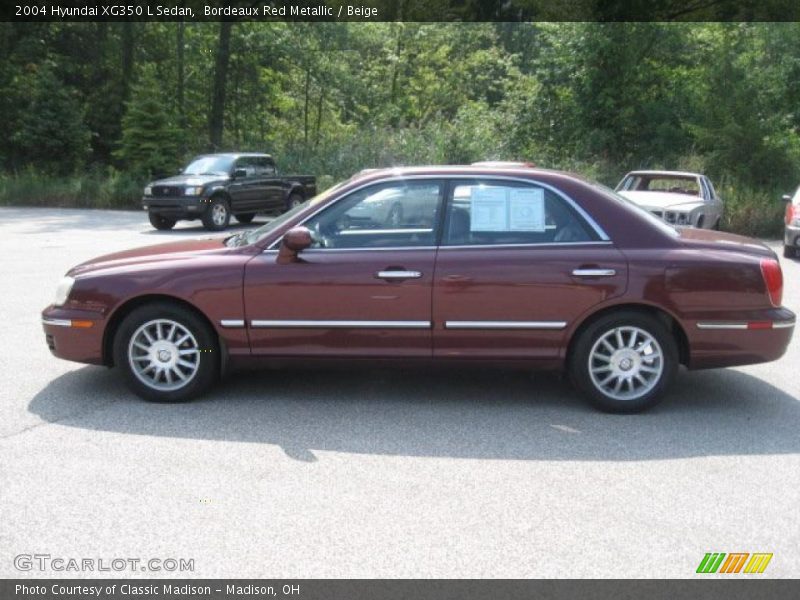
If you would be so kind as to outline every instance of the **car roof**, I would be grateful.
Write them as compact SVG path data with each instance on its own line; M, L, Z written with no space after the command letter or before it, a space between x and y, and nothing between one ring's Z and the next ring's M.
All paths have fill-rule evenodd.
M690 177L694 178L703 177L703 175L698 173L683 171L654 170L653 170L634 170L636 171L631 171L625 176L636 175L648 175L663 176L686 177Z
M235 158L244 157L266 157L271 159L272 155L266 153L250 152L222 152L220 153L207 153L198 155L198 158L203 157L222 156Z
M519 177L528 179L537 175L544 177L560 176L584 180L584 178L574 173L529 167L513 166L453 165L423 165L425 166L376 168L365 169L352 176L350 182L363 180L382 179L387 177L422 176L439 176L443 177L471 175L480 176L494 176Z

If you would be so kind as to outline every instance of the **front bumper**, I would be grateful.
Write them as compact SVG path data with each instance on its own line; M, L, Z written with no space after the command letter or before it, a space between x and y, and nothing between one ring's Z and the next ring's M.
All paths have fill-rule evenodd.
M208 199L202 196L175 196L165 197L143 196L141 202L143 209L150 213L169 218L178 219L188 219L197 218L203 215L208 205Z
M785 225L784 238L784 245L786 246L800 248L800 226Z
M791 310L782 307L773 309L746 312L733 318L718 319L713 316L700 319L690 324L687 332L691 346L689 368L694 369L725 367L774 361L783 356L792 338L797 317Z
M51 305L42 311L42 324L47 345L53 355L66 360L99 365L104 364L103 339L106 321L100 313L93 311L63 308Z

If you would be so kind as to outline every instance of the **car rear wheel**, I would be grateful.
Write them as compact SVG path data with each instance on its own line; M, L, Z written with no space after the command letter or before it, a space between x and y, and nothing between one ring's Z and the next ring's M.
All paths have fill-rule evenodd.
M167 218L157 214L148 213L149 220L151 224L155 229L160 230L170 230L176 225L176 220Z
M623 413L637 412L650 408L658 403L676 374L678 363L677 345L672 335L661 322L651 316L633 311L625 311L607 315L592 323L580 333L571 354L569 368L571 379L593 405L606 412Z
M227 201L224 197L218 196L211 199L208 207L202 218L203 224L206 229L212 231L220 231L226 229L230 221L230 209Z
M123 320L114 338L114 361L124 372L127 384L138 395L147 400L161 402L176 402L189 400L207 390L217 379L220 365L216 338L209 326L192 311L180 306L163 303L154 303L136 309Z
M251 222L255 218L255 213L243 213L235 215L236 220L240 223L246 224Z
M288 209L292 209L298 206L304 202L304 199L302 195L297 193L292 193L289 197L287 202L288 206Z

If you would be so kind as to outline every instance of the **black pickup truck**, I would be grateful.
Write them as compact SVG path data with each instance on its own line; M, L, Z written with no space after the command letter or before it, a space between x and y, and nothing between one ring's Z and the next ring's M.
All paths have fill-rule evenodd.
M270 155L258 153L224 153L197 156L179 175L150 183L145 187L142 202L143 208L148 211L150 222L157 230L170 230L178 220L201 219L205 228L212 231L224 230L228 225L232 214L241 223L251 222L257 212L282 213L316 194L316 182L313 176L282 176L278 174L274 160Z

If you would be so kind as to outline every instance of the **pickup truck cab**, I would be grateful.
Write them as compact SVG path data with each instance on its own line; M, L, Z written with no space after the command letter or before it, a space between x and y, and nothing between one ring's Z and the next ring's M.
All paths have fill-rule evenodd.
M179 175L149 183L144 190L142 205L148 212L150 222L157 230L170 230L178 220L201 219L205 228L212 231L221 231L227 227L233 215L240 223L249 223L258 211L279 214L316 195L316 182L313 176L287 176L279 175L273 158L269 154L255 153L223 153L198 156L191 161Z

